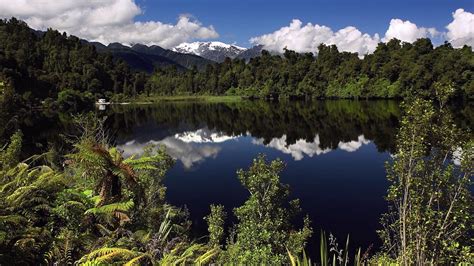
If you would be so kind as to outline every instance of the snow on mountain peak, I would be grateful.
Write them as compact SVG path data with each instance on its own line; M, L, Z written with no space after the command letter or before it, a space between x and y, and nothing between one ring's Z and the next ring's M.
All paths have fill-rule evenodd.
M246 48L240 47L236 45L223 43L218 41L213 41L211 42L202 42L182 43L171 50L175 51L175 52L191 54L197 55L214 61L221 62L227 57L231 58L235 58L241 53L247 50Z

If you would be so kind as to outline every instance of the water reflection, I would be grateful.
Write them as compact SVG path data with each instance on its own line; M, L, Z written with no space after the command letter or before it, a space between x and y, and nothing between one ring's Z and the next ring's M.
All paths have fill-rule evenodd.
M223 132L219 132L205 128L194 131L186 131L181 133L177 133L161 140L151 140L144 142L140 142L132 140L118 146L119 149L123 151L124 156L128 157L134 154L142 154L145 148L151 146L157 148L163 145L169 154L183 164L186 169L190 169L207 158L216 158L222 147L218 145L209 145L222 143L226 141L236 141L244 135L232 136L227 135ZM287 143L287 136L285 135L279 138L273 138L269 143L265 143L265 140L261 138L253 138L250 133L246 133L246 137L252 138L251 144L260 145L277 150L285 154L290 154L295 161L303 159L305 155L311 157L328 153L334 150L330 148L320 148L320 141L318 133L312 142L309 142L304 139L300 139L292 144ZM359 135L356 140L345 142L341 141L337 144L338 149L348 152L353 152L357 150L362 146L371 143L363 135Z
M197 143L210 142L214 143L249 134L257 139L257 143L275 145L280 141L285 148L295 144L299 146L311 146L314 151L306 154L316 154L324 150L337 148L348 149L367 140L373 141L381 152L392 149L400 112L397 102L389 101L374 101L370 102L360 101L326 101L324 102L287 102L283 103L249 102L226 104L185 103L165 103L154 106L117 106L108 111L110 125L117 132L119 141L129 141L133 138L142 138L141 142L173 136L187 142ZM364 140L359 140L360 135L364 135Z
M117 146L122 151L124 156L128 157L134 154L142 154L145 148L151 146L158 148L162 146L165 147L169 155L182 163L185 168L189 170L207 158L215 158L221 149L221 146L211 144L221 143L226 141L235 140L241 136L229 136L222 132L219 132L205 127L194 131L186 131L169 136L159 140L152 139L144 141L133 139Z
M268 144L264 144L264 139L256 139L251 142L254 144L259 145L263 145L280 151L286 154L290 154L297 161L302 159L306 155L313 158L313 155L318 155L327 153L331 151L330 147L324 149L320 147L320 142L319 135L316 135L313 141L309 142L304 139L299 139L293 144L287 144L287 137L288 136L284 135L280 138L273 138Z
M152 146L156 148L164 146L169 154L183 164L186 169L190 169L207 158L215 158L221 149L220 145L208 145L222 143L226 141L236 141L244 135L232 136L227 135L223 132L219 132L205 128L194 131L186 131L181 133L177 133L161 140L151 140L144 142L139 142L134 139L118 146L119 149L123 151L124 156L128 157L134 154L142 154L146 147ZM287 136L285 135L279 138L274 138L266 145L264 139L260 138L253 138L249 132L245 136L252 138L251 144L260 145L277 150L285 154L289 154L297 161L303 159L305 155L311 157L318 155L325 154L333 150L329 148L320 148L320 142L318 133L312 142L309 142L304 139L300 139L292 144L287 143ZM357 150L363 145L370 143L362 134L355 140L346 142L340 141L337 148L349 152L353 152Z
M206 128L199 129L195 131L188 131L180 133L175 134L175 138L187 143L220 143L225 141L232 140L237 138L242 135L235 136L231 136L227 135L223 132L218 132L214 130L209 130L206 126Z
M290 154L296 161L303 159L305 155L311 157L315 155L319 155L328 153L334 149L327 148L320 148L320 139L318 133L312 142L309 142L304 139L299 139L293 144L288 144L286 134L279 138L273 138L268 144L264 144L264 139L255 139L251 142L257 145L263 145L267 147L273 148L282 152L286 154ZM364 135L360 135L356 140L346 142L340 141L337 145L339 149L349 152L353 152L359 149L363 145L370 143L370 140L365 139Z
M141 153L144 147L151 144L164 145L172 156L183 163L185 168L190 169L208 158L215 158L223 146L218 144L230 141L237 141L242 138L249 138L252 144L276 150L289 155L295 160L302 160L305 156L310 157L328 153L337 149L352 152L373 141L379 151L390 151L394 146L393 141L398 123L399 111L397 102L385 101L362 102L352 101L327 101L325 102L288 102L275 104L266 102L249 102L226 104L184 103L165 103L154 106L137 106L115 107L108 113L110 125L117 129L119 148L123 149L126 156L135 153Z
M201 162L208 157L215 158L221 149L219 146L207 145L196 145L192 143L184 141L173 136L158 141L152 140L142 143L140 143L134 140L129 141L122 145L118 145L118 148L123 151L124 156L128 157L134 154L142 154L145 148L150 145L158 147L160 146L164 146L171 157L180 161L186 169L190 169L196 164Z

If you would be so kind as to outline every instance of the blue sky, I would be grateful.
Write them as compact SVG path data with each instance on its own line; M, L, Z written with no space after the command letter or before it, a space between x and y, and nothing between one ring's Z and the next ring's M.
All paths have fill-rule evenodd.
M26 21L30 27L39 30L51 28L88 40L101 42L105 44L117 42L127 45L139 44L156 45L170 49L187 42L217 40L246 47L259 44L271 51L282 51L285 47L300 52L317 52L318 44L336 45L340 50L357 53L361 56L373 52L378 44L396 38L405 42L413 42L420 38L431 38L435 46L447 40L455 47L466 45L474 46L474 0L421 0L417 1L401 0L397 1L379 0L360 1L354 0L234 0L111 0L89 1L63 0L34 0L22 1L0 0L0 18L9 18L13 16Z
M289 24L292 19L300 19L304 24L309 22L316 24L329 26L335 31L348 26L354 26L364 33L374 34L378 33L382 36L387 29L391 19L396 18L409 21L423 27L434 27L441 31L452 21L452 13L460 7L469 12L474 12L474 1L456 0L424 0L418 1L402 0L396 1L378 0L361 1L353 0L311 0L242 0L236 1L222 0L141 0L136 2L144 12L135 18L140 21L157 20L169 23L175 23L180 14L191 14L204 25L213 25L220 36L219 40L230 43L235 42L242 46L249 46L249 38L274 31Z

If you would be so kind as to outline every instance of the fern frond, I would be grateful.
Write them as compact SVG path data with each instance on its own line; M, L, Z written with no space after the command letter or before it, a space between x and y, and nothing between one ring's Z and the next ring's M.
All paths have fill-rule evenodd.
M149 258L150 259L149 255L147 254L143 254L141 255L136 257L130 260L126 263L123 265L126 266L140 265L139 262L141 260L145 258Z
M82 257L78 262L81 265L102 265L115 259L124 259L129 261L124 265L138 265L139 261L149 256L148 254L140 252L132 251L127 249L121 248L101 248L94 251Z
M130 201L124 202L114 203L102 206L89 209L84 213L87 214L114 214L114 212L119 211L124 212L130 210L134 205L133 201L131 199Z
M69 201L65 202L57 207L67 208L65 209L72 208L76 208L83 209L87 207L84 204L84 203L76 201Z
M19 198L25 195L25 194L29 194L32 190L37 189L37 187L32 185L27 185L29 186L25 186L17 188L12 194L5 198L9 202L13 202L17 200Z
M149 168L157 169L155 166L155 164L159 162L158 159L153 156L154 157L143 157L136 159L132 158L128 158L123 161L124 164L130 165L133 169L138 170L145 168Z
M104 225L97 223L96 226L102 235L107 236L111 234L112 232L111 230L107 229Z
M114 254L118 254L124 256L132 255L135 254L134 252L127 249L122 248L118 248L112 247L114 248L105 247L93 251L83 257L89 260L94 259L108 255L113 253Z
M20 215L12 214L14 215L10 215L0 216L0 224L6 224L19 225L27 222L26 218Z

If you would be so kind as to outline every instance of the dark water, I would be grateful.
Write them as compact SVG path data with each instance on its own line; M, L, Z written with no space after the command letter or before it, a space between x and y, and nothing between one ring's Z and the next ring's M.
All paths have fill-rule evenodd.
M400 111L398 101L340 101L288 102L273 103L254 101L235 103L197 103L183 102L136 106L112 106L103 111L95 110L102 116L107 117L106 122L115 142L127 155L141 152L146 145L153 144L164 145L177 162L166 177L167 199L174 205L185 206L189 209L195 235L205 235L206 227L203 217L209 213L209 204L223 204L230 215L233 208L242 204L249 196L238 181L235 173L240 168L246 168L259 153L267 154L268 159L281 158L288 165L282 174L282 181L290 185L292 193L291 197L300 199L303 213L310 216L315 233L309 247L314 249L319 240L319 230L331 232L337 236L341 246L345 241L345 237L350 234L352 247L368 248L372 243L376 247L381 244L375 230L379 229L379 217L386 209L385 196L388 184L386 180L384 166L394 149ZM58 150L65 149L62 134L70 134L72 130L72 118L70 113L31 113L21 116L2 115L7 118L0 136L19 127L25 135L26 150L31 153L52 149ZM472 128L472 108L458 108L457 121L462 127Z
M238 181L236 174L237 169L248 167L253 159L260 153L266 154L269 159L280 158L288 165L282 174L282 182L290 184L292 192L291 196L300 199L303 213L310 216L315 233L314 243L318 241L320 229L332 232L344 243L347 234L351 235L352 245L367 248L371 243L378 247L379 241L376 232L380 216L386 209L384 198L388 184L385 178L384 163L389 160L398 124L400 112L397 102L383 101L358 102L354 101L327 101L323 102L289 102L283 103L249 102L229 104L169 103L155 106L127 107L107 111L112 127L118 130L117 145L127 154L140 153L147 144L164 145L177 162L165 181L168 201L179 206L186 205L190 212L196 235L205 234L206 225L202 218L209 213L209 204L223 204L229 213L244 202L248 195Z

